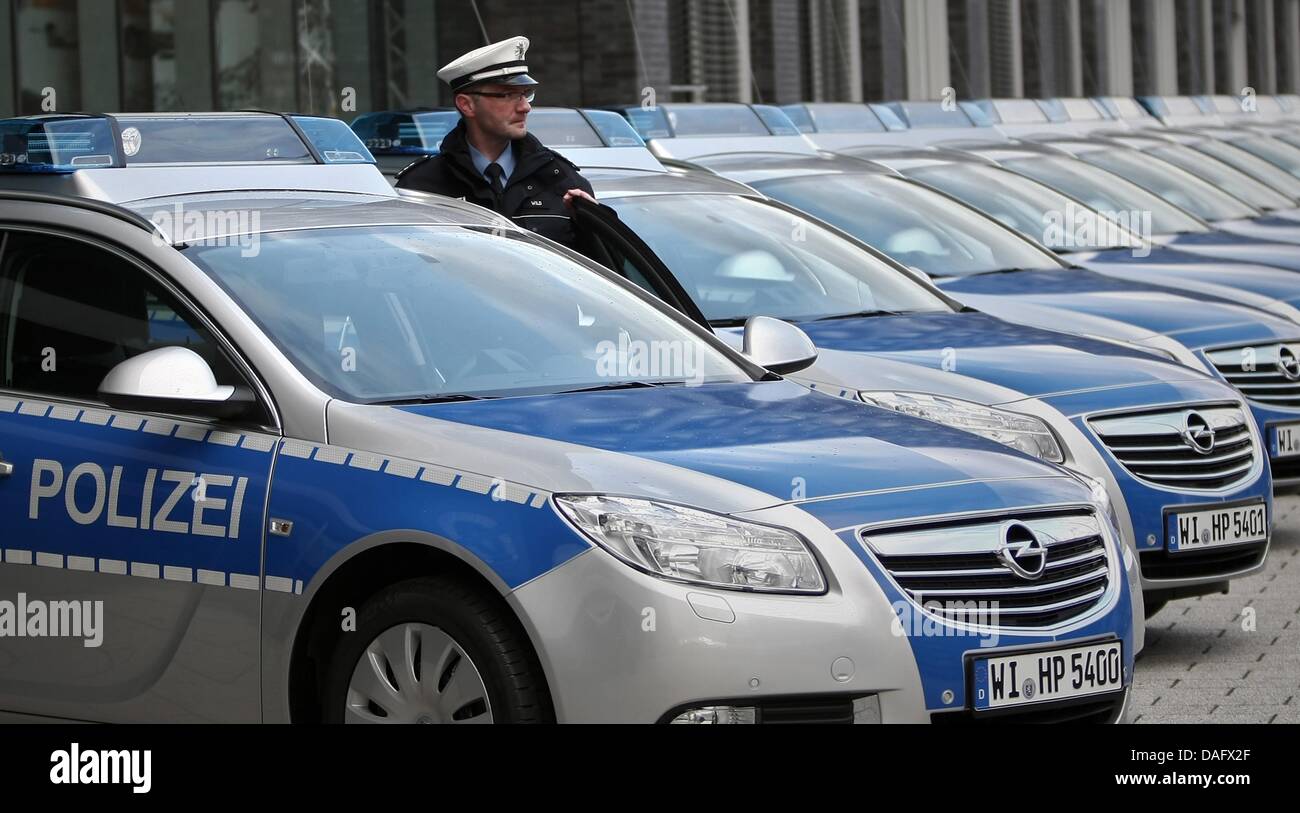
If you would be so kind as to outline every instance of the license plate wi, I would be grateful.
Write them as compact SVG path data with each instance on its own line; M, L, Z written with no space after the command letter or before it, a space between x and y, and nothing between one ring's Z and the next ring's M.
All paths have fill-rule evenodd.
M1267 540L1268 531L1265 507L1263 502L1249 505L1181 512L1170 512L1167 517L1167 547L1170 552L1178 552Z
M1119 640L1095 645L1015 654L974 660L974 708L981 711L1068 699L1113 691L1123 688L1123 669L1122 646Z

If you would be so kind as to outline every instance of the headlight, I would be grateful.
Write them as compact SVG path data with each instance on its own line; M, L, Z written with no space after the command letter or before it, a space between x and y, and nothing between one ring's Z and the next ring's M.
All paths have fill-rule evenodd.
M1103 481L1084 473L1071 470L1072 474L1086 484L1090 489L1092 498L1118 534L1120 525L1118 515L1110 496L1108 489Z
M715 587L771 592L822 593L826 583L815 560L804 540L792 531L736 520L725 516L679 506L639 499L596 495L557 495L554 499L564 515L596 543L634 567L659 576Z
M1044 460L1059 463L1064 462L1064 455L1053 433L1043 421L1035 417L956 399L920 393L885 392L861 392L860 396L868 403L971 432L1006 445Z

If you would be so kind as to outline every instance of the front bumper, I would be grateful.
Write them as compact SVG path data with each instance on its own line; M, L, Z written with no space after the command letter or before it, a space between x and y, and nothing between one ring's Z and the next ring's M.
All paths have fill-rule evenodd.
M1120 463L1087 424L1088 419L1112 413L1138 412L1181 405L1242 403L1238 392L1219 381L1209 379L1138 386L1102 393L1083 392L1015 403L1010 407L1046 418L1062 437L1069 456L1066 466L1104 482L1119 516L1122 536L1132 555L1140 561L1140 588L1151 598L1165 598L1223 591L1229 581L1258 573L1264 566L1269 542L1239 546L1224 557L1225 549L1171 557L1167 552L1166 515L1171 512L1263 501L1271 523L1273 485L1265 460L1262 437L1256 441L1261 461L1256 471L1239 484L1222 490L1175 490L1137 478ZM1244 401L1250 414L1259 422L1254 405ZM1062 427L1062 414L1070 417Z
M712 589L666 581L634 570L597 547L514 590L508 598L537 647L560 722L663 722L685 709L717 705L758 706L761 718L818 721L844 716L855 700L869 699L873 717L881 722L931 722L933 713L968 709L966 657L1085 639L1120 639L1125 649L1125 688L1131 683L1133 655L1133 609L1124 579L1110 602L1076 626L1051 632L1002 631L995 648L970 635L922 634L898 624L897 606L905 600L850 532L833 533L818 519L795 505L782 505L746 516L795 529L811 542L827 575L828 591L820 596L771 595ZM963 487L983 496L989 486L976 483Z
M1259 427L1268 453L1274 493L1300 493L1300 456L1280 456L1276 447L1275 427L1280 424L1289 423L1300 423L1300 409L1289 409L1247 401Z

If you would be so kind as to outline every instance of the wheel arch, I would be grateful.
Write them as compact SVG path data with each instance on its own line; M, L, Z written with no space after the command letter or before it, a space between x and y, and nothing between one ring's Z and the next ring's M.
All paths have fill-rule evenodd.
M497 596L521 630L542 667L545 693L550 696L549 675L531 624L521 617L517 603L508 600L511 588L495 571L465 547L449 539L423 531L396 529L370 534L337 551L316 574L304 591L302 615L292 624L292 637L285 643L286 671L282 685L285 697L289 722L318 722L317 698L324 660L342 632L340 616L334 614L349 606L354 610L383 587L415 576L453 572Z

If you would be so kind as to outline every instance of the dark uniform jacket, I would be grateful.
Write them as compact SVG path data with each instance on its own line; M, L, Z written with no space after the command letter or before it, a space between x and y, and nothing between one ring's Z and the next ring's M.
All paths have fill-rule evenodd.
M580 250L569 208L563 204L564 194L571 189L581 189L591 194L592 188L571 162L542 145L531 133L511 143L516 165L498 201L489 183L476 169L471 158L463 120L443 140L438 154L414 163L398 174L396 186L475 202L511 218L518 225L573 248Z

